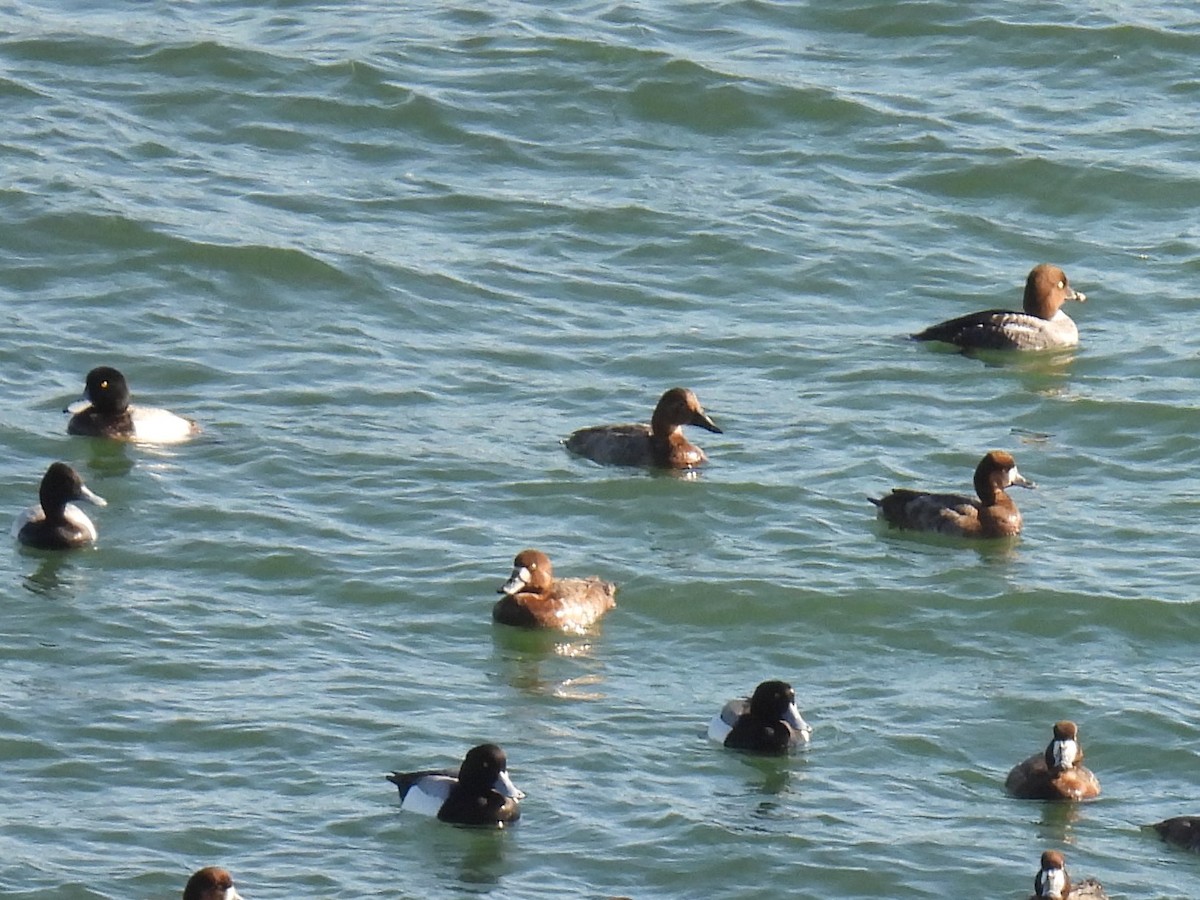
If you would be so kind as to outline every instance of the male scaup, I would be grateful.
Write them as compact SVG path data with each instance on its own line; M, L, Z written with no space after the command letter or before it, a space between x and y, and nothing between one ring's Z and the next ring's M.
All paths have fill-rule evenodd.
M1020 512L1005 490L1008 486L1036 487L1018 472L1014 458L1006 451L993 450L986 454L975 469L974 484L979 501L962 495L932 493L899 488L882 498L867 498L879 508L879 515L890 524L899 528L974 538L1010 537L1020 533L1022 522Z
M177 443L187 440L201 431L195 422L163 409L130 405L131 394L125 376L114 367L100 366L87 373L83 398L69 405L64 412L74 413L68 424L68 434L161 444Z
M395 772L385 777L398 786L402 809L436 817L442 821L460 825L501 827L520 818L519 802L526 795L515 787L508 774L506 754L496 744L483 744L470 749L456 773L453 769L405 773Z
M243 900L235 888L233 878L227 870L217 867L206 867L195 872L188 881L183 894L183 900Z
M98 536L94 523L71 501L87 501L102 507L107 505L106 501L88 489L76 471L64 462L55 462L46 470L39 487L39 504L29 507L16 517L11 535L23 544L40 549L67 549L85 546L94 542Z
M624 424L593 426L575 431L565 441L566 448L571 452L599 463L608 465L689 469L700 465L708 459L702 450L688 442L682 431L683 425L695 425L717 434L724 433L704 411L694 393L688 389L677 387L665 392L658 401L649 424Z
M1054 724L1052 739L1043 752L1033 755L1013 768L1006 778L1005 787L1010 794L1021 799L1056 800L1080 800L1094 798L1100 794L1100 785L1095 775L1081 764L1084 756L1076 723L1064 720Z
M1178 816L1161 821L1151 826L1164 841L1194 852L1200 852L1200 816Z
M1065 860L1062 852L1051 850L1042 853L1039 870L1034 881L1035 892L1030 900L1107 900L1107 895L1100 883L1090 878L1073 884L1065 867Z
M554 579L550 559L537 549L522 550L515 558L510 579L497 590L505 596L493 606L493 618L497 623L525 627L562 629L569 631L581 631L615 606L616 585L595 577Z
M1022 312L995 309L973 313L934 325L911 336L916 340L949 342L965 349L1036 350L1071 347L1078 344L1078 330L1074 322L1060 307L1068 300L1086 301L1086 295L1071 288L1066 275L1057 265L1041 264L1034 267L1028 275L1025 287Z
M764 754L781 755L810 741L812 729L802 717L795 703L795 692L790 684L776 679L759 684L751 697L730 700L708 725L708 737L728 748Z

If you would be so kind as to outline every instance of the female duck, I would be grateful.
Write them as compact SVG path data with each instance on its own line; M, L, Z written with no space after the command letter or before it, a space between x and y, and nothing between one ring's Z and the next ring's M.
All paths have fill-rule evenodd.
M1086 295L1071 288L1067 276L1060 267L1048 264L1040 264L1032 269L1027 278L1021 312L996 309L973 313L934 325L912 336L916 340L924 341L931 340L949 342L965 349L1021 350L1037 350L1072 347L1079 343L1078 330L1073 320L1060 308L1068 300L1085 302Z
M64 462L55 462L47 469L39 488L39 504L30 507L18 515L12 529L13 536L23 544L40 549L67 549L85 546L96 541L98 534L93 522L71 501L87 501L102 507L107 505L106 501L88 489L76 471Z
M163 409L130 405L131 395L125 376L114 368L104 366L93 369L87 374L83 398L69 405L65 411L73 414L68 424L68 434L163 444L182 442L199 433L199 426L195 422Z
M616 586L596 577L555 579L549 557L535 549L525 549L515 557L510 579L497 590L504 595L493 607L493 619L498 623L523 627L557 629L580 631L589 626L615 605Z
M1065 720L1054 724L1053 738L1042 753L1033 755L1013 768L1007 776L1005 787L1010 794L1021 799L1056 800L1081 800L1093 798L1100 794L1100 786L1097 778L1090 770L1082 765L1083 749L1079 740L1077 724Z
M206 867L195 872L188 881L183 894L183 900L243 900L235 888L233 878L227 870L217 867Z
M684 425L694 425L719 434L723 432L703 410L695 394L689 389L677 387L664 392L654 410L650 424L625 424L594 426L575 431L564 441L567 450L602 464L628 466L687 469L701 465L708 459L702 450L688 442L682 431Z
M468 751L458 771L448 770L405 773L394 772L385 777L398 786L402 809L433 816L451 824L499 827L518 820L520 815L519 802L526 795L515 787L507 772L507 760L504 751L495 744L482 744Z
M1164 841L1194 852L1200 852L1200 817L1194 816L1177 816L1157 823L1151 826Z
M1012 455L1004 451L992 450L983 457L974 472L974 484L979 500L961 495L931 493L898 488L883 498L867 498L879 508L879 515L892 525L900 528L972 538L1010 537L1019 534L1022 526L1022 518L1014 502L1004 490L1012 485L1034 489L1035 484L1021 476Z
M1042 853L1040 867L1034 882L1035 891L1030 900L1107 900L1107 895L1100 883L1090 878L1078 883L1071 882L1062 852L1049 850Z
M730 700L709 724L708 737L728 748L764 754L781 755L810 741L812 729L802 717L795 703L795 692L791 685L783 681L774 680L760 683L751 697Z

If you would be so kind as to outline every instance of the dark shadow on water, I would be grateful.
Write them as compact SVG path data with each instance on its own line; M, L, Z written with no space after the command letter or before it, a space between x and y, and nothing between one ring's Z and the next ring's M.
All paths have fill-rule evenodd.
M71 572L71 558L74 553L88 551L54 550L39 550L21 547L20 552L23 557L37 560L37 566L35 570L24 577L23 582L25 589L41 597L50 598L71 585L73 581L69 576Z

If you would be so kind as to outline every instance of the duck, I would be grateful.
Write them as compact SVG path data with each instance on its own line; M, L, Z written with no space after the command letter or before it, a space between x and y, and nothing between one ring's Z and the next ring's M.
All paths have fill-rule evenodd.
M1022 312L997 309L976 312L939 323L912 335L912 339L919 341L939 341L953 344L967 350L1039 350L1074 347L1080 342L1076 323L1061 308L1066 301L1084 302L1087 295L1072 288L1064 271L1056 265L1044 263L1034 267L1026 279Z
M1011 486L1035 488L1035 483L1026 479L1019 473L1014 457L1007 451L991 450L981 459L974 472L974 486L979 500L963 495L934 493L898 488L883 498L867 498L878 507L879 516L894 527L968 538L992 538L1017 536L1022 529L1022 517L1016 505L1005 489Z
M707 457L702 449L690 443L683 434L682 427L688 425L700 427L717 434L724 433L705 412L693 390L675 386L662 394L654 410L650 424L619 424L594 426L576 430L564 441L567 451L601 464L609 465L674 469L691 469L706 463Z
M500 624L531 628L559 629L578 632L586 628L615 606L616 586L597 577L554 579L551 561L546 554L529 547L516 555L510 577L497 591L504 596L493 606L493 619Z
M1094 798L1100 794L1100 784L1095 775L1081 763L1084 755L1076 723L1064 720L1054 723L1052 739L1042 753L1033 755L1016 766L1009 772L1005 784L1006 790L1015 797L1022 799L1053 800L1082 800Z
M67 427L68 434L158 444L170 444L185 441L201 432L196 422L163 409L131 405L131 394L126 378L119 370L108 366L100 366L89 371L86 377L83 397L69 405L63 412L73 413Z
M473 747L467 752L457 772L452 769L404 773L394 772L385 777L398 787L402 809L437 818L442 821L458 825L502 827L518 820L520 816L519 802L526 796L513 783L508 774L506 753L498 746L490 742Z
M12 536L21 543L34 548L56 550L84 547L95 542L99 535L90 518L71 501L86 501L100 507L106 506L107 502L88 488L75 470L65 462L54 462L47 468L39 487L39 503L28 508L18 515L12 529Z
M1189 816L1185 815L1166 819L1151 826L1164 841L1194 852L1200 852L1200 816Z
M1065 858L1061 852L1054 850L1047 850L1041 854L1040 867L1035 877L1034 884L1035 891L1030 900L1108 900L1108 896L1099 882L1091 878L1075 883L1071 881L1065 866Z
M200 869L190 877L183 893L183 900L242 900L241 895L236 890L232 876L226 869L214 866Z
M783 755L790 750L808 743L811 737L812 729L800 714L795 701L795 691L789 683L778 680L769 680L759 684L750 697L730 699L711 721L708 728L708 735L711 740L728 748L762 754Z

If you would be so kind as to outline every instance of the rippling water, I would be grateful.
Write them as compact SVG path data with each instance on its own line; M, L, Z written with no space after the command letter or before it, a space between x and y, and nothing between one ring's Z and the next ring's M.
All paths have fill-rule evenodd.
M1197 581L1200 204L1200 18L1190 4L937 2L560 4L18 3L0 4L0 234L5 506L27 505L49 460L70 461L107 500L97 549L53 557L12 548L0 602L0 754L7 806L0 827L0 896L69 898L177 896L189 871L214 862L231 868L248 897L578 896L876 898L1027 894L1042 849L1063 846L1074 874L1099 876L1115 897L1200 897L1200 862L1139 828L1168 815L1200 813ZM864 498L898 484L967 489L973 464L992 446L1011 449L1040 490L1019 493L1027 532L1010 546L968 547L887 533ZM1018 303L1025 272L1039 260L1061 263L1089 301L1072 309L1083 338L1077 353L976 360L904 341L908 331L973 309ZM577 426L642 418L672 384L692 386L725 433L697 435L713 463L696 481L598 467L566 456L557 441ZM527 799L521 825L504 833L465 832L401 814L385 770L451 764L479 740L501 742ZM560 639L493 628L488 611L515 551L542 547L563 572L619 581L618 606L592 634ZM61 409L100 362L125 369L139 399L198 417L205 438L167 451L67 438ZM700 731L719 703L770 676L792 680L816 735L810 750L782 762L743 758L706 745ZM1008 800L1002 778L1065 717L1076 719L1105 795L1076 809Z

